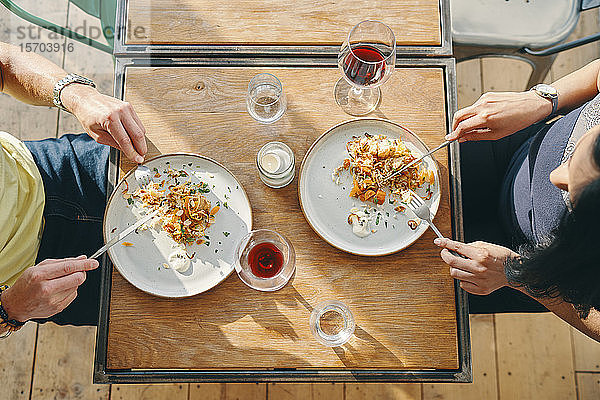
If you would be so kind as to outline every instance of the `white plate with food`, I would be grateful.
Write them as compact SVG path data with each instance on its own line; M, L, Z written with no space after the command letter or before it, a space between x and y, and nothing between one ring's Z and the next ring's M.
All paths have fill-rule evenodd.
M409 199L407 187L423 198L434 216L440 201L439 171L435 161L430 155L395 178L384 181L382 178L404 165L426 153L428 149L418 136L400 125L387 120L366 118L344 122L331 128L316 140L306 154L302 163L298 187L300 202L305 218L318 235L334 247L353 254L367 256L379 256L395 253L411 245L428 229L428 224L417 217L403 204Z
M225 279L234 270L234 256L236 245L252 228L252 210L247 196L239 181L222 165L206 157L193 154L170 154L158 156L144 163L152 172L152 180L148 185L141 187L134 177L134 170L129 171L119 183L108 201L103 228L104 238L106 242L145 215L160 207L159 215L107 250L112 262L123 277L132 284L143 291L161 297L187 297L209 290Z

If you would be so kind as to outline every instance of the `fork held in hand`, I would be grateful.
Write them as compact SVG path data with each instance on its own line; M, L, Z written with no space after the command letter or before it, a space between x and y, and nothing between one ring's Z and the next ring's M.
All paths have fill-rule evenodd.
M411 198L410 203L405 203L420 219L425 220L440 239L445 238L433 223L430 210L425 203L421 197L417 195L414 191L410 190ZM461 258L465 258L465 257L456 252L452 250L449 250L451 254Z
M431 216L431 212L421 197L417 195L414 191L410 190L411 197L410 202L405 204L409 207L408 208L412 211L421 219L426 221L439 238L445 238L433 223Z

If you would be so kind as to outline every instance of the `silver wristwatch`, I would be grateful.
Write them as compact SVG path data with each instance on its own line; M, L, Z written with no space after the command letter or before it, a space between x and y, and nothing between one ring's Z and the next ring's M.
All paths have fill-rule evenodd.
M552 110L550 116L555 115L558 105L558 94L557 90L553 87L549 85L545 84L538 84L531 88L532 92L533 90L538 96L542 97L551 101L552 105Z
M55 106L63 110L69 112L64 106L61 99L61 93L64 88L69 85L75 83L86 85L90 86L95 88L96 86L92 80L76 74L71 73L66 76L60 80L54 85L53 92L53 102Z

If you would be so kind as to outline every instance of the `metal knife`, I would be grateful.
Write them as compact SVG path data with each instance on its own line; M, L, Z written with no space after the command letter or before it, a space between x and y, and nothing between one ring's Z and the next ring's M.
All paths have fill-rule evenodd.
M116 236L99 249L92 255L88 258L93 259L97 258L115 244L123 239L142 225L157 215L160 209L158 209L145 216L139 220L134 224L121 232Z
M452 142L447 140L440 145L438 146L421 157L413 161L394 172L386 177L383 178L380 182L386 181L387 180L397 175L421 161L426 157L437 151L442 148L448 145Z

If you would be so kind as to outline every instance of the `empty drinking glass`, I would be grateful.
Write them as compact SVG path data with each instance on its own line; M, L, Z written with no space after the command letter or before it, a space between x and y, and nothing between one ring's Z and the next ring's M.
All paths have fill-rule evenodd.
M249 83L246 101L249 114L257 121L267 124L272 123L280 119L286 110L286 100L282 85L278 78L271 74L267 73L262 73L255 76Z
M354 317L348 307L342 302L335 300L328 300L317 305L312 311L309 322L310 328L317 341L324 345L332 347L343 346L352 336L355 329Z

